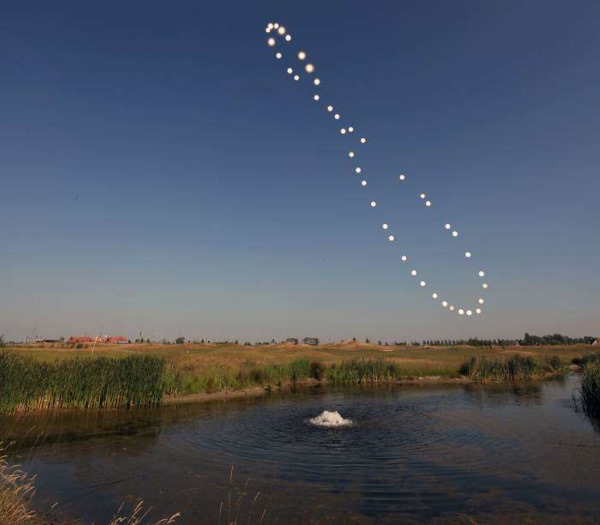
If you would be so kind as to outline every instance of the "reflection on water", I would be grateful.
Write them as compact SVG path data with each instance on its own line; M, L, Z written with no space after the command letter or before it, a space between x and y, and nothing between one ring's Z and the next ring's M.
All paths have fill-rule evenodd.
M240 487L251 477L248 493L262 492L256 507L267 508L265 523L469 523L469 518L481 523L600 523L600 437L585 418L572 409L571 396L579 381L574 375L566 381L520 386L389 387L376 389L314 389L264 399L169 407L154 412L75 414L0 419L1 432L19 436L19 454L27 469L38 475L38 494L44 502L59 502L59 509L89 522L105 523L125 497L140 498L165 513L183 511L183 523L217 523L220 503L228 495L230 465L235 465L235 481ZM325 411L338 412L354 424L341 428L316 427L305 423ZM30 451L41 431L44 438ZM248 503L245 513L259 511Z

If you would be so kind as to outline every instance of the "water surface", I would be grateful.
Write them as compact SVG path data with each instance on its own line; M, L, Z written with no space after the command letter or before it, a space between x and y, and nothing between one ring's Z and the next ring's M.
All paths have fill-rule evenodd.
M572 394L579 380L574 374L566 380L526 386L477 386L316 389L267 398L161 408L155 412L70 414L0 419L3 434L20 434L19 458L29 472L37 474L38 505L57 503L57 511L89 523L105 524L122 502L141 498L164 513L182 511L184 524L218 523L221 502L237 496L247 482L239 523L258 523L265 508L264 523L298 524L315 523L462 523L497 524L520 523L560 524L600 523L600 435L589 420L572 409ZM337 411L353 424L333 428L310 425L309 420L325 410ZM29 449L41 432L45 436Z

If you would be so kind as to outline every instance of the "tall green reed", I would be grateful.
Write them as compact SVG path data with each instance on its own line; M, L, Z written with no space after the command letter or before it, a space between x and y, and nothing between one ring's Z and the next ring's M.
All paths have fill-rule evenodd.
M559 371L561 367L560 359L549 359L543 364L538 363L533 357L516 354L505 358L497 358L484 356L478 357L473 357L469 360L463 363L460 368L460 373L477 381L528 381L542 378L550 373L555 373Z
M90 357L79 357L51 362L40 362L29 356L23 356L12 352L0 351L0 412L10 412L37 409L72 408L92 409L97 408L129 408L159 405L165 389L165 361L155 356L133 355L122 358Z
M580 389L580 399L581 407L586 414L592 417L600 419L600 361L590 360L584 367Z
M365 383L379 383L402 378L402 372L399 365L393 361L382 359L353 359L344 361L340 364L333 364L326 370L326 374L328 381L334 384Z

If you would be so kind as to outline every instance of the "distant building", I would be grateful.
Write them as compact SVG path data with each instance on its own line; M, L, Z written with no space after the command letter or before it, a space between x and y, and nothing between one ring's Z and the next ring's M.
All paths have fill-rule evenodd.
M591 346L600 346L600 338L596 338L591 344L593 345Z
M94 341L93 337L87 336L72 336L68 339L67 343L93 343Z
M297 345L299 342L300 341L296 338L288 338L285 340L285 344L286 343Z
M107 336L105 342L111 344L127 344L129 341L127 337L123 336Z
M303 339L303 343L308 345L315 346L319 345L319 340L320 339L316 338L307 337Z

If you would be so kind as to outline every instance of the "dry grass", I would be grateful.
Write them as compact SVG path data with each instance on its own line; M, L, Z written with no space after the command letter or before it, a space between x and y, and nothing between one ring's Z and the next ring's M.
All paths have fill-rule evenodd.
M244 502L249 495L248 490L250 479L247 480L242 489L237 489L234 485L233 480L234 470L233 465L230 470L229 483L229 488L226 500L222 501L219 510L219 516L218 525L222 525L222 520L225 520L225 525L239 525L242 523L249 525L254 522L254 518L258 520L258 523L263 523L267 510L266 508L261 511L258 507L258 501L260 494L259 490L252 499L245 507Z
M139 501L130 513L123 515L123 505L109 523L109 525L142 525L145 523L149 525L147 519L150 510L144 510L143 501ZM181 513L177 513L171 516L161 519L157 522L153 522L153 525L170 525L175 524Z
M300 359L311 361L320 361L326 364L338 363L345 359L386 357L416 368L443 367L457 369L466 358L488 355L509 355L514 354L531 355L538 358L554 355L558 355L565 361L578 357L593 350L587 345L524 347L499 347L481 349L467 346L446 347L380 346L356 342L346 342L319 345L314 347L305 345L275 345L252 347L230 344L216 345L206 344L163 345L159 344L101 345L96 346L94 354L110 357L117 357L140 353L164 357L167 363L192 369L202 368L213 365L228 365L234 367L250 362L258 364L284 364ZM91 349L70 349L27 347L15 347L14 350L44 361L52 361L56 358L68 359L74 356L91 357Z
M35 494L34 477L30 477L17 466L10 466L0 447L0 525L20 525L24 524L33 525L41 525L42 521L31 508L31 500Z

